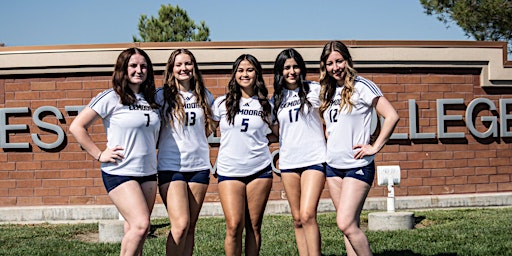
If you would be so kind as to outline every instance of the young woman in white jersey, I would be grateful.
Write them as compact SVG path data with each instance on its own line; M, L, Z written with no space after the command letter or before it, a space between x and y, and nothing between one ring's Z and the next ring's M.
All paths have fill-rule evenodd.
M82 147L101 164L103 182L111 199L125 220L124 231L120 255L142 255L143 245L150 227L150 216L155 202L157 185L157 177L156 147L160 125L160 121L157 104L155 102L155 89L153 69L149 56L142 50L137 48L130 48L120 53L115 66L112 82L113 88L100 93L92 99L88 106L76 117L70 126L70 131ZM102 119L107 134L107 144L105 149L96 145L86 129L98 120Z
M156 101L161 106L162 124L160 135L158 155L158 179L160 194L167 209L171 225L171 229L167 238L166 249L166 255L192 255L194 246L194 233L200 210L203 203L210 179L210 166L209 145L206 137L213 131L212 111L213 97L210 92L206 89L194 56L188 49L179 49L172 52L167 63L164 75L164 86L157 90Z
M234 64L227 94L216 99L213 108L213 117L220 127L221 138L217 161L218 189L226 221L225 255L242 255L242 235L245 227L245 255L258 255L261 245L261 226L264 212L272 184L271 156L268 145L267 133L271 119L271 106L267 97L268 92L263 79L261 65L255 57L246 53L237 58Z
M399 119L397 112L375 84L369 80L357 75L348 48L342 42L333 41L326 44L323 49L320 60L320 83L322 87L320 95L321 101L320 112L326 124L327 150L327 181L332 200L337 212L337 225L344 235L347 255L372 255L367 237L360 228L360 214L365 200L373 182L375 173L374 156L384 147ZM372 113L375 109L385 120L374 143L370 142L371 130L370 126Z
M295 49L285 49L277 56L274 67L274 93L273 98L274 108L273 113L277 120L277 124L272 129L275 134L279 136L279 166L282 180L293 218L295 234L299 255L321 255L321 236L316 218L318 204L325 182L325 154L326 146L323 125L318 109L320 103L319 98L320 84L304 80L307 72L302 56Z

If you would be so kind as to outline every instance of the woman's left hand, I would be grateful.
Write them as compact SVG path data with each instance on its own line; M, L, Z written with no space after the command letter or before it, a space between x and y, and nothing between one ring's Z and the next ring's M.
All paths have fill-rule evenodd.
M354 155L354 159L361 159L365 156L370 156L375 154L379 151L371 145L367 144L357 144L355 145L354 145L353 149L359 149Z

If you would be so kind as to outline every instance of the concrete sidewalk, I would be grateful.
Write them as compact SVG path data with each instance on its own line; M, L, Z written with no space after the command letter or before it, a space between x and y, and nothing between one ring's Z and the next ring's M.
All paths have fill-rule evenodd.
M13 223L39 223L43 222L56 223L97 222L101 220L113 220L118 219L118 212L114 205L78 205L76 206L44 206L22 207L0 207L0 224ZM505 193L491 193L469 194L421 196L395 197L395 209L398 211L404 210L442 208L471 207L512 206L512 192ZM287 200L273 200L268 202L266 209L265 214L290 214L289 206ZM386 211L386 197L367 198L363 210L380 211ZM213 202L204 204L200 212L200 216L224 216L220 202ZM333 205L330 199L322 199L319 204L318 208L318 212L331 212L335 210ZM167 218L167 212L163 204L156 204L152 214L152 218Z

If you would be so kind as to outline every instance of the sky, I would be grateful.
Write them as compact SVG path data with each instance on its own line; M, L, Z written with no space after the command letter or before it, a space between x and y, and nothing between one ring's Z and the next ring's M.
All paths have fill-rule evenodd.
M171 1L149 0L7 0L2 2L0 10L0 42L8 46L22 46L88 44L128 43L133 42L132 36L138 36L138 21L142 14L157 17L161 4L177 5L186 11L189 17L198 23L203 20L210 29L210 37L212 41L270 41L293 40L455 40L470 40L456 24L452 24L448 27L433 16L426 15L419 0L255 0L251 1L239 0L185 0Z

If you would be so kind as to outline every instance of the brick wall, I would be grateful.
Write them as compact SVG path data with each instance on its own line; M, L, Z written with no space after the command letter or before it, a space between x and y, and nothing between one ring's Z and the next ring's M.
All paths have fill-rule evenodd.
M86 105L93 96L111 86L109 73L101 76L88 76L0 79L0 89L4 90L2 108L29 107L31 114L8 117L8 124L28 124L29 130L9 134L9 143L30 142L30 149L21 151L4 149L0 156L0 206L68 205L111 204L102 183L98 162L82 150L67 130L76 113L65 111L64 106ZM402 170L400 186L395 189L396 196L431 195L512 191L511 143L499 139L483 142L470 135L465 126L455 124L447 128L452 132L463 132L467 134L465 140L446 140L410 141L391 140L376 158L376 165L400 165ZM407 133L409 120L408 99L416 99L420 132L436 132L436 99L463 98L466 105L474 98L487 98L496 103L501 98L510 97L510 89L504 88L487 92L479 86L479 76L472 70L460 71L456 74L449 74L441 69L438 73L408 73L403 70L385 73L362 70L360 74L376 82L402 117L394 133ZM60 121L52 114L41 118L46 122L58 125L66 132L66 141L61 149L46 151L36 146L31 139L31 134L37 133L42 141L49 143L56 140L57 136L36 126L32 118L34 111L41 106L56 106L66 118ZM230 74L213 74L209 72L204 75L206 85L216 97L223 94ZM270 200L284 199L284 190L279 177L275 176ZM100 145L105 142L102 123L98 122L90 128L93 139ZM217 180L212 178L206 201L218 201ZM386 196L386 188L374 185L369 196ZM214 163L218 147L212 147L211 152L212 163ZM447 113L464 115L464 109L454 109ZM272 79L268 71L265 76L270 92ZM311 73L308 78L312 80L318 80L318 73ZM482 110L479 116L493 114L486 110ZM485 130L484 124L475 122L481 131ZM326 187L322 196L327 199L329 195ZM158 74L157 79L160 87L162 75ZM276 150L278 145L272 144L271 149Z
M500 113L510 114L512 109L499 109L499 100L512 98L512 85L506 83L502 86L482 86L482 81L489 82L478 67L471 65L456 68L446 67L386 67L380 68L365 66L359 69L356 61L356 67L361 75L374 81L397 110L401 118L395 130L395 134L409 134L411 122L417 124L417 133L435 133L434 139L392 139L375 158L377 165L401 165L401 185L394 190L397 196L461 194L471 194L489 192L512 192L512 137L491 137L483 139L473 135L468 129L465 114L469 103L478 98L488 99L497 107L494 111L484 106L478 108L472 119L478 131L483 132L489 129L491 123L481 121L481 117L492 116L500 120ZM4 125L27 125L29 128L9 132L7 138L1 138L8 143L29 143L29 149L0 148L0 206L77 205L93 205L112 204L102 184L98 162L82 150L67 129L78 112L68 111L65 107L86 105L95 94L111 87L111 70L99 65L98 71L86 73L62 72L29 74L30 70L24 74L0 75L0 110L11 108L28 108L28 113L6 115L0 128L4 129ZM59 126L66 135L63 144L56 149L45 150L34 143L32 135L36 134L41 141L52 144L58 137L54 132L41 128L34 123L34 113L42 106L54 106L64 117L59 120L54 113L41 112L40 119L47 123ZM225 66L202 69L207 88L217 97L225 93L226 85L230 78L230 65L216 59L212 63ZM440 99L463 99L463 103L447 107L444 114L462 116L463 120L446 122L446 133L463 132L464 138L439 138L437 128L439 120L435 102ZM88 130L101 149L106 142L103 126L99 121ZM275 176L270 199L275 200L286 198L279 176ZM270 92L272 83L271 66L275 53L271 51L264 64L266 82ZM216 178L212 178L206 198L207 202L219 201ZM386 187L378 186L375 181L369 197L380 197L388 195ZM156 72L157 86L161 86L163 64L170 51L154 63L159 63ZM410 118L410 99L415 100L417 121ZM307 79L318 80L318 71L314 62ZM211 160L213 166L218 150L217 145L211 145ZM507 131L511 130L512 122L505 120ZM321 197L328 198L329 194L326 186ZM319 53L315 53L308 59L316 59ZM278 149L277 144L272 144L271 151ZM321 47L321 43L314 42L314 47ZM231 53L228 46L225 51Z

